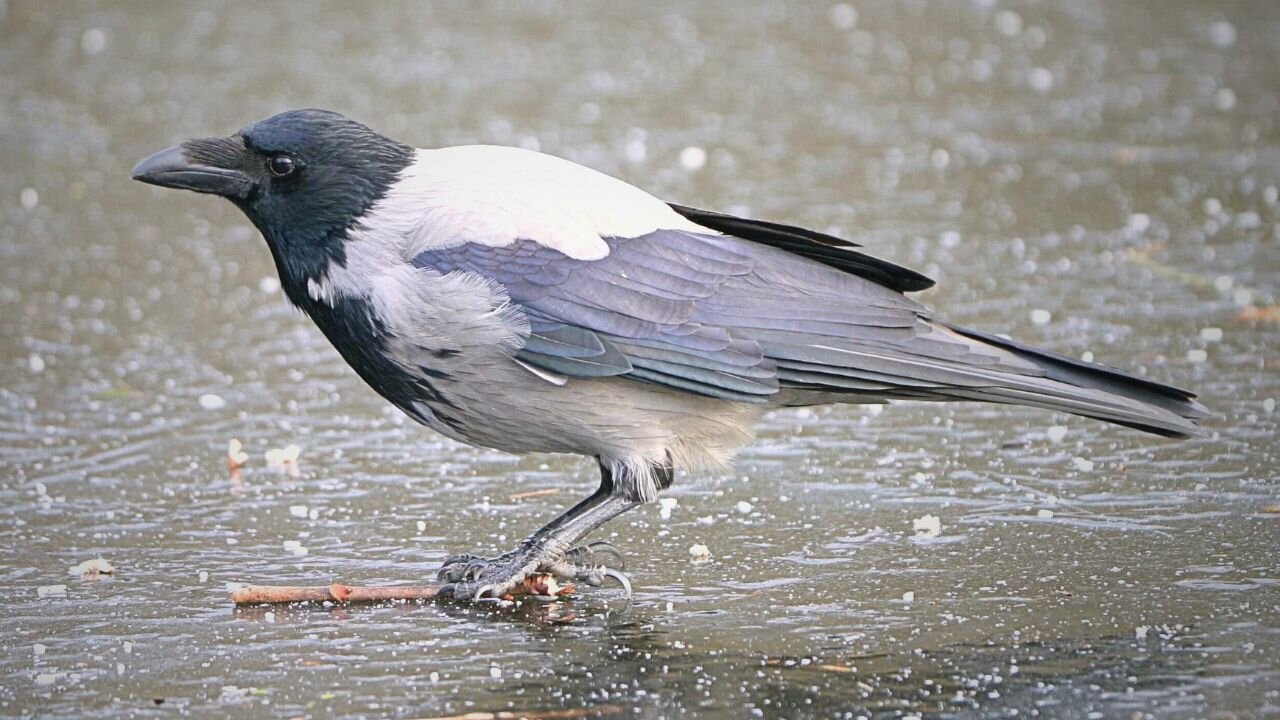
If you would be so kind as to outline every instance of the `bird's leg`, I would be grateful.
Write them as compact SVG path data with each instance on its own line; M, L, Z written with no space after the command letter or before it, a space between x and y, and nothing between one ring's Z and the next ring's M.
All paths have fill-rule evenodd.
M543 572L593 585L600 585L606 577L615 577L630 591L629 582L621 572L621 553L609 543L594 543L583 546L576 546L585 536L609 520L640 504L643 493L638 492L639 482L653 482L647 478L630 478L628 469L618 470L618 478L608 464L600 461L601 483L594 493L520 543L516 548L496 558L487 559L472 555L461 555L447 559L438 573L439 579L447 583L440 591L460 599L479 599L485 596L498 598L509 592L531 574ZM665 466L651 468L659 487L667 487L671 482L672 468Z

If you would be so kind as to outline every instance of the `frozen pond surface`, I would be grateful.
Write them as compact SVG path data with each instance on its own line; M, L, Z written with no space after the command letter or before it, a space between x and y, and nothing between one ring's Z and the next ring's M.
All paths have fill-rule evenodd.
M0 577L7 591L0 627L0 717L435 717L473 712L579 710L612 716L866 716L1271 717L1280 712L1280 461L1276 438L1280 184L1280 9L1269 3L881 2L834 5L479 6L213 4L0 2ZM570 457L513 457L459 446L410 424L363 386L307 321L285 307L263 242L230 205L127 181L135 160L182 137L226 133L281 109L330 106L418 146L486 142L536 146L622 176L674 201L833 229L940 280L923 298L950 320L1108 362L1197 390L1216 412L1207 438L1178 443L1039 411L978 406L838 407L772 414L730 475L677 479L668 513L653 505L624 517L600 534L628 551L638 596L626 609L617 590L588 591L572 601L503 612L430 605L233 611L224 594L227 582L420 582L450 552L502 550L595 486L594 465ZM302 448L297 474L269 470L262 454L295 443ZM69 568L101 555L117 567L114 578L83 582ZM251 462L234 478L223 463L229 439L243 439ZM687 549L700 542L713 559L694 565ZM941 531L916 533L915 522L932 514Z

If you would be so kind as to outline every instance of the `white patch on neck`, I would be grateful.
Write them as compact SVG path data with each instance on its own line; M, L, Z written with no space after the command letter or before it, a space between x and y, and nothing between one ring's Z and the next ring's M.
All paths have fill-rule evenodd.
M716 233L686 219L661 200L625 182L561 158L513 147L474 145L415 151L415 158L388 191L349 231L345 246L346 266L331 265L324 277L308 280L308 291L315 300L332 305L336 296L367 296L381 276L427 250L459 246L470 243L503 248L520 239L533 241L579 260L598 260L610 254L606 237L638 237L665 228L709 234Z
M661 200L625 182L561 158L512 147L476 145L417 151L416 159L361 225L371 229L388 224L411 230L411 240L404 250L409 253L470 243L504 247L519 239L531 240L580 260L602 259L610 253L604 237L635 237L661 229L707 230L685 219Z

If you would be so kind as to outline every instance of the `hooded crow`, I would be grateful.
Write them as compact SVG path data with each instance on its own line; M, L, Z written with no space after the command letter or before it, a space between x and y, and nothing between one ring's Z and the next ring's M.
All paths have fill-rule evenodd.
M460 442L516 453L572 453L596 458L602 478L598 490L500 557L454 556L438 572L447 593L466 599L502 596L531 573L544 572L594 585L614 576L630 589L616 550L606 543L580 545L588 532L667 489L677 468L721 467L750 436L753 422L768 408L836 403L881 403L893 400L980 401L1031 406L1081 415L1170 437L1190 436L1206 412L1189 392L1011 340L947 324L903 293L927 289L931 279L863 252L853 243L811 230L669 204L631 185L573 162L527 150L484 145L423 149L401 144L337 113L306 108L275 115L227 137L191 140L143 159L132 174L142 182L223 196L240 208L265 237L289 300L310 317L365 382L416 421Z

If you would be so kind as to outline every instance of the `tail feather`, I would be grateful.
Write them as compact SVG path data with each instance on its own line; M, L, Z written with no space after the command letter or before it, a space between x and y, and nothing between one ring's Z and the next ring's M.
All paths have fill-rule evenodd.
M1021 392L990 389L985 392L1007 395L1011 402L1065 411L1143 430L1170 437L1185 437L1204 433L1195 423L1210 414L1208 409L1196 400L1196 395L1186 390L1154 382L1102 364L1088 362L1050 351L1033 347L1017 341L964 328L947 325L949 329L971 339L1003 349L1042 368L1048 380L1065 387L1068 397L1061 397L1061 390L1047 392L1043 398Z

